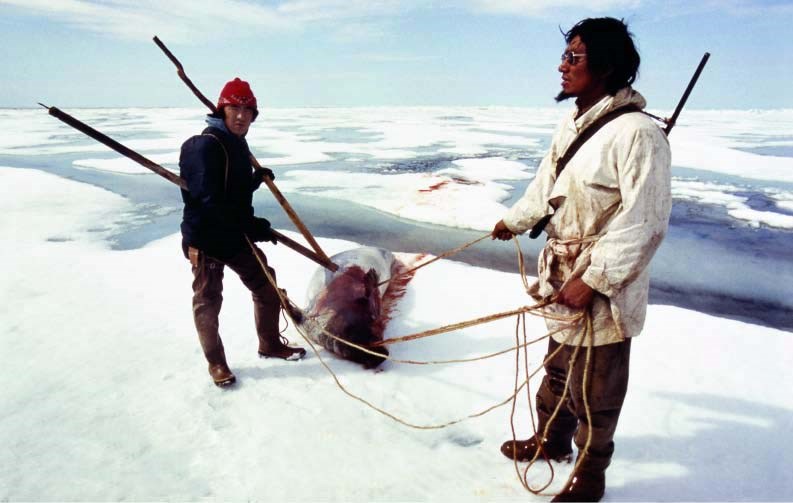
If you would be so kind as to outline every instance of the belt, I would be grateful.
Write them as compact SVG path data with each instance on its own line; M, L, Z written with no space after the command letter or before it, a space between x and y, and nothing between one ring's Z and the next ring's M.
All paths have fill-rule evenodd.
M549 238L541 252L538 258L538 285L536 291L542 298L548 298L555 294L556 290L551 283L551 275L558 258L563 258L574 261L573 271L568 278L565 278L565 282L582 275L589 263L592 245L600 239L600 235L593 235L580 238L567 239Z

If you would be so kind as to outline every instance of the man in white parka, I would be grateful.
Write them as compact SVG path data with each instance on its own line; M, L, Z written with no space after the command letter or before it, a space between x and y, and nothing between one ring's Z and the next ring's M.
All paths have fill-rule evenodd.
M540 445L544 456L558 460L572 457L572 440L578 448L581 462L572 479L553 501L599 501L605 492L605 472L614 451L613 437L627 388L631 338L640 334L644 324L649 292L649 263L666 233L671 209L670 150L665 134L652 119L638 110L645 108L645 99L631 88L641 62L627 26L621 21L610 17L582 20L564 35L567 45L558 69L563 76L557 102L574 96L576 109L559 124L548 152L522 198L510 208L492 231L493 238L505 240L534 228L537 233L544 223L548 239L538 261L538 280L529 292L538 300L556 296L556 301L548 310L564 316L587 312L592 321L592 339L584 339L582 327L548 319L547 324L553 335L549 340L548 357L558 350L545 364L546 374L537 393L538 435L527 440L507 440L500 449L507 457L521 461L532 459ZM575 139L594 123L596 132L583 143L572 157L563 156ZM586 404L583 396L586 349L593 346L587 373ZM570 370L570 359L577 346L582 347ZM564 395L564 399L554 420L549 420ZM569 387L565 394L568 369L572 372ZM591 434L588 451L581 455ZM592 423L587 422L587 407Z

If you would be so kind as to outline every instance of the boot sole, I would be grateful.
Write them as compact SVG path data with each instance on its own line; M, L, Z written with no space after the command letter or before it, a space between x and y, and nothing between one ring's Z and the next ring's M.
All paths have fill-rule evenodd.
M571 451L567 453L559 454L555 456L548 456L546 452L543 451L537 458L538 460L543 459L548 459L559 463L563 462L567 463L571 463L573 458L573 452ZM514 452L510 455L502 450L501 453L510 460L514 460L520 462L527 462L531 460L534 455L533 451L530 456L522 455L516 458Z
M561 463L563 462L568 464L572 462L573 461L573 457L572 453L564 455L563 455L552 458L549 458L553 461Z
M282 359L288 361L297 361L301 360L305 357L306 353L294 353L287 357L282 357L274 355L270 355L259 352L258 354L260 358L273 358Z
M216 386L220 388L223 388L228 387L232 385L236 382L236 378L235 377L231 377L231 378L225 380L219 381L213 381Z
M571 463L573 459L572 453L570 454L547 458L552 461L560 463ZM524 458L519 458L515 461L522 462L527 462L531 460L531 458L522 457ZM515 458L508 456L505 456L512 461ZM538 460L544 459L544 456L538 456Z

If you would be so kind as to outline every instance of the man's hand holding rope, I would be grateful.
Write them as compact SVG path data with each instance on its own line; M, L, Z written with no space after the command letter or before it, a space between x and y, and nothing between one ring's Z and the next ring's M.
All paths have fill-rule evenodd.
M506 225L503 220L499 220L495 226L491 233L491 239L497 239L505 241L512 239L515 233L510 230Z
M588 306L591 302L595 291L580 278L575 278L565 283L555 300L560 304L573 308L579 309ZM514 237L515 233L508 228L503 220L499 220L496 224L491 232L491 239L508 240Z
M594 295L594 290L580 278L574 278L565 283L557 298L557 302L572 308L583 308L588 306L591 302Z

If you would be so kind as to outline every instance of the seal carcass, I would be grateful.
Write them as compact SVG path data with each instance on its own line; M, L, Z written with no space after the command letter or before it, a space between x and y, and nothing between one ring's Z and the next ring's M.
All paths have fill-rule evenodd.
M388 250L371 247L360 247L334 255L330 259L340 267L335 273L321 267L316 271L309 283L306 306L300 323L310 338L338 356L362 364L367 368L374 368L385 360L389 350L382 346L369 348L372 344L383 341L383 334L393 302L404 293L404 288L411 275L400 275L406 266ZM328 333L377 353L373 355L352 347L331 337Z

